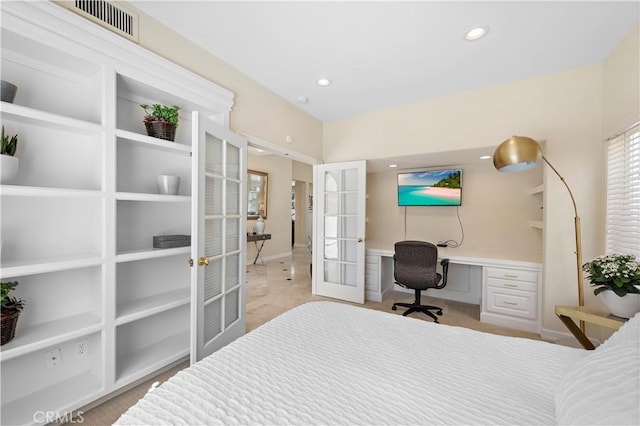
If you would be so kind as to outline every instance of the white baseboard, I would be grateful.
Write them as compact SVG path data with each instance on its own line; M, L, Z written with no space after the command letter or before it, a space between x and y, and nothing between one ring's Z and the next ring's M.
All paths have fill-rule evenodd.
M538 334L540 333L540 326L537 322L530 320L511 317L507 317L489 312L480 312L480 322L496 325L503 327L516 329Z

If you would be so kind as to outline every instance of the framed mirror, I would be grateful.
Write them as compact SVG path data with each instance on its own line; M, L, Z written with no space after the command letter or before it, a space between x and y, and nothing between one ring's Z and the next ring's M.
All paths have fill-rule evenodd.
M247 211L247 219L256 219L260 216L266 220L267 216L268 174L260 171L248 170L247 173L247 192L248 196Z

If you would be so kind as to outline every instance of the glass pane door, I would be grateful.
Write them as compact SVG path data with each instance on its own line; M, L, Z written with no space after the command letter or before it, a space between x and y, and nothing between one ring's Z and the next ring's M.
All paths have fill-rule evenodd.
M208 355L243 334L245 326L245 284L246 258L242 255L246 245L245 194L243 189L246 178L246 140L195 114L193 121L197 127L198 142L194 160L198 165L193 177L194 187L194 221L192 233L196 238L192 279L192 363Z
M364 304L364 248L365 184L366 169L364 161L357 162L326 164L315 167L314 184L318 193L313 197L318 200L314 215L317 226L317 234L314 238L315 289L317 294Z

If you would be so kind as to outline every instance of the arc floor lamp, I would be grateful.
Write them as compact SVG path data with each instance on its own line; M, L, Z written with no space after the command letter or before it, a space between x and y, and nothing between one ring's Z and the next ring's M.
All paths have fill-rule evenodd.
M530 169L536 166L543 160L553 171L560 179L568 191L572 201L575 214L574 222L575 230L576 262L578 294L578 303L580 307L584 305L582 261L581 234L580 220L577 209L576 203L572 192L565 180L548 160L544 156L540 145L534 140L528 137L520 136L513 136L500 144L496 149L493 156L493 162L496 169L501 172L517 172ZM584 333L584 322L580 321L580 328Z

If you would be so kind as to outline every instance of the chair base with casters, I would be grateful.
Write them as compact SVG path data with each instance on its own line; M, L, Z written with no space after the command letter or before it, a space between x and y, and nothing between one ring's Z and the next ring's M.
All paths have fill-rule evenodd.
M437 315L442 316L443 312L441 307L430 305L421 305L421 294L422 290L415 290L415 301L412 303L394 303L391 310L397 310L397 306L409 308L401 315L406 316L414 312L421 312L427 315L432 318L434 322L439 323L438 318L431 311L435 311Z

